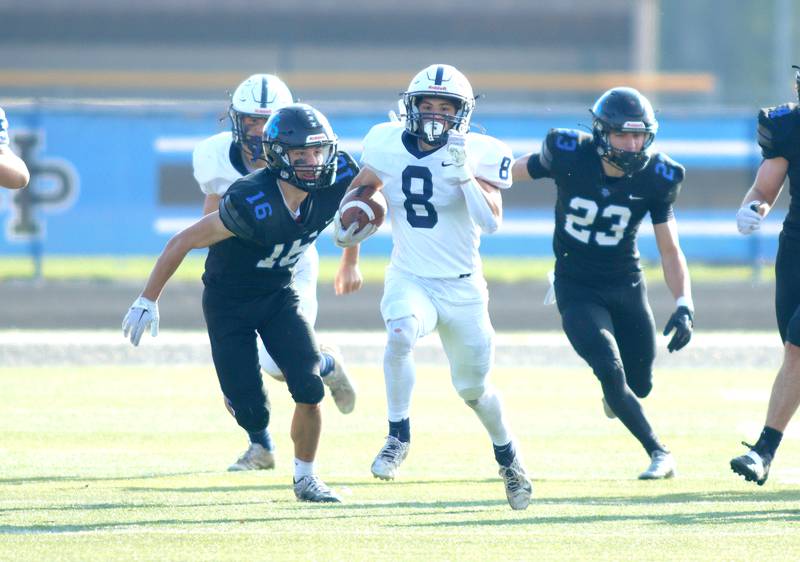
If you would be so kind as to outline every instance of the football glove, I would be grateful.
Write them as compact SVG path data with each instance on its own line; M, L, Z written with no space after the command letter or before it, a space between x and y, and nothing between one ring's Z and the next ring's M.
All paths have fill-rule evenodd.
M737 222L737 227L740 233L744 235L748 235L760 229L761 224L763 217L757 210L761 203L758 201L753 201L739 208L736 216Z
M353 246L358 244L376 232L378 229L374 224L368 223L358 231L358 221L354 222L346 229L344 229L340 219L340 214L338 210L334 217L334 240L337 246L344 248Z
M467 165L466 138L464 134L452 130L448 132L448 141L446 149L451 161L442 163L443 168L442 177L449 182L456 184L461 184L470 181L473 177L472 173Z
M144 297L140 296L134 302L129 309L122 322L123 336L127 338L130 334L130 341L134 346L138 346L143 333L149 326L151 335L153 337L157 336L159 325L159 314L157 302L148 299Z
M687 306L679 306L669 319L662 334L666 336L674 329L675 331L667 347L670 353L680 350L688 344L692 336L693 326L693 313Z

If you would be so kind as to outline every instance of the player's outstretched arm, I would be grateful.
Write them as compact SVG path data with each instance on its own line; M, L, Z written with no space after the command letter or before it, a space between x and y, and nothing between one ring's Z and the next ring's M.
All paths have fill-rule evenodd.
M675 332L667 347L670 352L679 350L689 343L692 333L694 308L692 300L690 278L687 263L679 244L676 221L671 219L663 223L655 224L654 228L658 250L661 256L662 267L666 284L676 300L676 310L670 318L664 330L664 335L668 335L674 328Z
M528 162L531 157L538 157L537 153L529 153L516 159L512 166L512 177L516 180L529 180L533 179L528 170Z
M760 166L753 184L746 194L737 215L737 228L741 234L747 235L760 229L761 222L771 210L781 191L788 172L789 161L782 157L765 159Z
M203 210L203 215L207 215L213 212L218 210L221 198L221 196L216 194L206 194L204 199Z
M152 336L157 336L159 319L157 302L164 287L190 250L197 248L203 248L230 237L233 235L220 220L218 211L204 217L172 237L159 257L139 298L136 299L123 320L123 335L130 338L132 345L138 345L142 334L149 326Z

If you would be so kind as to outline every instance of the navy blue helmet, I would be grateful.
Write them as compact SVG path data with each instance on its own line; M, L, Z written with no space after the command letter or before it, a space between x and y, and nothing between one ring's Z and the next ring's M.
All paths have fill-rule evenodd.
M650 158L649 148L654 140L658 129L658 125L652 105L641 93L632 88L618 87L607 91L597 100L590 111L593 117L593 137L599 155L628 176L645 168ZM610 131L644 133L646 136L641 151L625 151L611 146L608 136Z
M281 108L272 114L264 127L262 141L264 154L267 164L267 168L276 173L280 179L307 192L330 187L335 183L337 165L337 139L326 117L316 109L306 104L293 104ZM318 147L321 152L321 163L298 160L292 162L289 152L294 149L309 149Z

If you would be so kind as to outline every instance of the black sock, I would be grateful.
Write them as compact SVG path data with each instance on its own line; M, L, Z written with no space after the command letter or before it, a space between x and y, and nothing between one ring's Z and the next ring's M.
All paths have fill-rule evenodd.
M504 445L493 445L494 453L496 461L502 466L507 467L512 464L516 456L515 447L514 449L513 441L511 441Z
M782 439L783 433L767 426L765 426L759 437L758 441L753 448L762 458L767 456L770 461L774 457L777 449Z
M402 442L410 442L410 418L406 418L397 422L389 421L389 436L395 437Z
M262 445L266 449L270 451L274 449L269 432L266 428L262 430L255 432L248 432L249 438L251 443Z

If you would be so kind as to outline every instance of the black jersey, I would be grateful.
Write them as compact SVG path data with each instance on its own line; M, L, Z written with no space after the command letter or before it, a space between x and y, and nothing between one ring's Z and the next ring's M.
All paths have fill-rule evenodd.
M800 107L796 104L790 103L771 108L765 108L760 111L758 117L758 141L765 159L783 157L789 161L788 174L790 185L790 207L783 226L784 233L789 237L800 240Z
M532 156L528 162L528 170L532 178L552 177L557 185L553 247L556 259L556 275L571 278L594 285L613 283L637 275L641 272L636 236L643 217L649 212L653 224L665 223L672 218L672 205L677 198L684 175L684 168L664 154L655 152L645 168L629 177L613 178L603 174L602 164L591 135L572 129L551 129L546 137L540 154Z
M210 246L203 279L205 286L233 291L237 294L248 295L268 293L291 283L294 264L331 221L345 192L360 168L346 152L339 152L336 181L332 187L310 192L301 205L299 219L295 219L286 206L277 182L277 176L268 170L261 170L234 182L220 201L219 214L224 226L236 235Z

